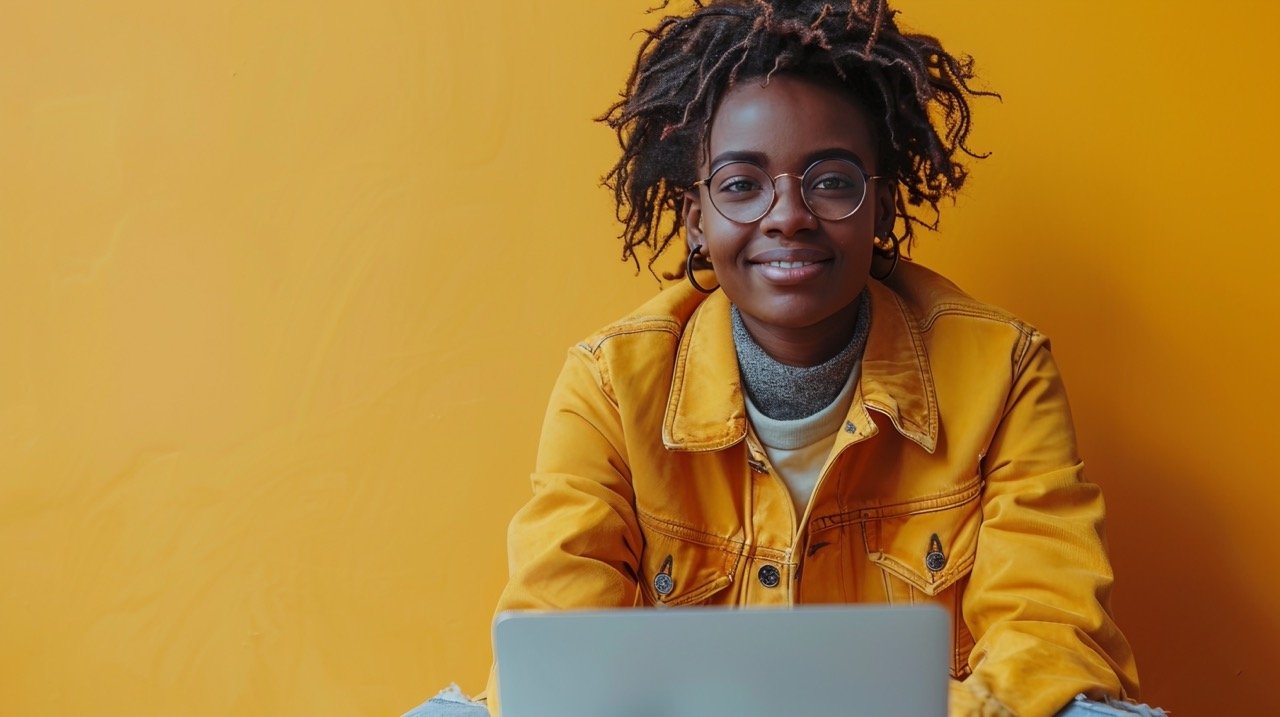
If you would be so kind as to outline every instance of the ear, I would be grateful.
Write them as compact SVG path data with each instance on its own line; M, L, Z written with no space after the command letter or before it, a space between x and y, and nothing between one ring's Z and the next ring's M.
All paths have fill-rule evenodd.
M889 179L876 181L875 206L875 232L877 237L886 237L892 232L896 219L896 211L897 183Z
M703 237L702 222L702 212L699 192L695 189L686 190L683 198L681 212L688 248L691 252L695 246L705 246L706 242Z

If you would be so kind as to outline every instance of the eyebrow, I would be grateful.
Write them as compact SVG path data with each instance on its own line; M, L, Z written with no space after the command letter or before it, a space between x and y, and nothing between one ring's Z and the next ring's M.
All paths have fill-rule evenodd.
M858 154L846 148L838 147L830 147L808 153L803 160L804 166L795 169L802 171L819 160L837 158L850 160L865 171L866 165ZM725 164L736 162L751 162L764 168L767 164L767 156L764 152L750 151L734 151L730 150L717 155L710 161L710 169L712 173Z

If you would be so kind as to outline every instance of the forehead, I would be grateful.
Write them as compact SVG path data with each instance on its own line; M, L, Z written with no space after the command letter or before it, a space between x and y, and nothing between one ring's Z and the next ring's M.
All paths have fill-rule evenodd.
M865 112L847 92L833 85L792 75L775 75L766 85L757 79L740 82L726 93L714 115L704 158L704 165L715 164L717 156L727 153L756 153L770 171L800 171L805 163L830 149L855 154L867 169L874 169L875 143L871 126Z

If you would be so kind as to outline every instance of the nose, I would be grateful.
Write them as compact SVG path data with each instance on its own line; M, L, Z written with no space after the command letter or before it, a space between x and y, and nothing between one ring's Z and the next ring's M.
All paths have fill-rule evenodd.
M775 195L772 207L761 220L761 230L766 234L779 234L790 237L803 230L816 228L818 223L817 217L812 213L802 197L802 177L792 174L780 174L773 178Z

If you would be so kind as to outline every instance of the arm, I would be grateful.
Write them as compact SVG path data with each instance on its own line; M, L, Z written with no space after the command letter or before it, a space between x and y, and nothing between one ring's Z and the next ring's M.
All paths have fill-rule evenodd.
M571 350L554 389L545 419L532 481L533 497L513 517L508 532L509 578L496 610L561 609L631 606L640 598L636 578L643 541L635 509L622 426L614 399L608 394L593 357L579 346ZM491 671L487 693L491 715L499 715L496 667Z
M1026 342L1002 418L984 460L983 520L976 561L964 596L963 615L977 641L969 659L973 672L962 690L952 686L952 714L999 714L999 702L1023 716L1052 715L1080 691L1096 698L1105 695L1135 697L1138 689L1136 671L1130 647L1110 616L1109 599L1113 578L1102 534L1103 504L1100 488L1083 480L1067 398L1045 337L1034 333Z

